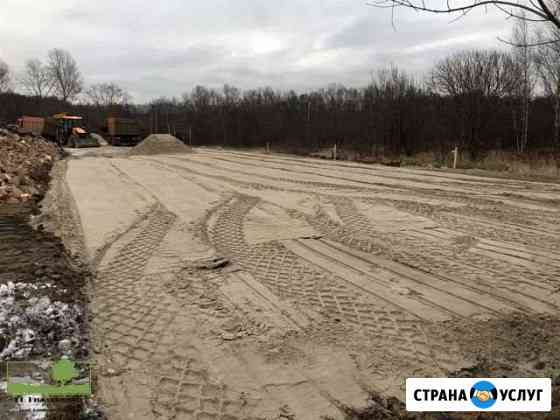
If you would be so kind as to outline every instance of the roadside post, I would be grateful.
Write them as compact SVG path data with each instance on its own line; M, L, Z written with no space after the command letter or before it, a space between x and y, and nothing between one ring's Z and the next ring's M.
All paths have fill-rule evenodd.
M458 147L456 146L453 150L452 152L454 157L453 164L453 169L456 169L458 157Z

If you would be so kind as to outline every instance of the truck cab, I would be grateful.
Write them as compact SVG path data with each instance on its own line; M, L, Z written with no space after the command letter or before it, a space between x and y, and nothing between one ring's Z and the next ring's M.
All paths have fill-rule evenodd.
M84 128L83 119L81 116L73 116L66 113L61 113L45 120L45 135L54 140L61 146L80 147L98 147L100 146L96 139L91 136L88 131Z

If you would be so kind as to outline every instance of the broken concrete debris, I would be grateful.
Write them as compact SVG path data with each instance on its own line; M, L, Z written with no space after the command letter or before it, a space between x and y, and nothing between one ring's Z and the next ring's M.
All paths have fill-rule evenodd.
M70 354L80 343L79 334L80 328L79 324L83 315L82 310L78 305L72 305L56 301L52 303L48 296L24 298L32 284L11 282L7 284L0 285L0 338L0 360L22 360L33 354L54 351L53 342L57 342L62 354Z
M60 151L57 146L40 137L27 136L23 137L0 128L0 202L20 202L35 198L45 192L48 182L48 174L54 160L60 157Z

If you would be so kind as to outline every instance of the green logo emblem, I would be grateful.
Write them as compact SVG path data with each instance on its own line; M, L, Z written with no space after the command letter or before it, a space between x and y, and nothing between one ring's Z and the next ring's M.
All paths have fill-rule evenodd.
M69 359L64 358L51 365L47 375L44 374L44 362L8 362L7 379L7 393L12 396L17 397L30 395L46 397L62 397L85 396L91 395L91 374L89 365L86 363L77 363Z
M60 384L58 386L63 386L70 381L75 378L79 377L79 371L75 368L75 364L70 360L66 359L62 359L56 363L51 369L51 378Z

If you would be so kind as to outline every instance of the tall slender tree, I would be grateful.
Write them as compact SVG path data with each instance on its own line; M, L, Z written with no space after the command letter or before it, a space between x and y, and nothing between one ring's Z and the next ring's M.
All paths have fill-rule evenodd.
M54 85L54 89L59 98L66 102L70 102L75 99L78 94L82 92L83 86L83 80L77 64L71 54L67 51L60 49L54 49L48 52L48 69Z
M520 118L514 118L514 122L519 121L519 127L515 134L515 141L516 151L520 153L525 152L528 142L529 118L530 105L534 90L535 82L534 67L534 59L533 54L529 46L532 42L530 35L527 21L525 11L520 12L523 19L518 19L513 28L511 43L513 44L513 55L519 80L516 90L516 95L520 101Z
M555 147L560 150L560 42L556 43L549 43L540 45L535 55L535 60L537 67L539 77L546 94L552 98L554 111L554 125L553 138ZM551 27L544 31L540 31L537 35L539 40L549 39L555 37L560 40L560 30Z

